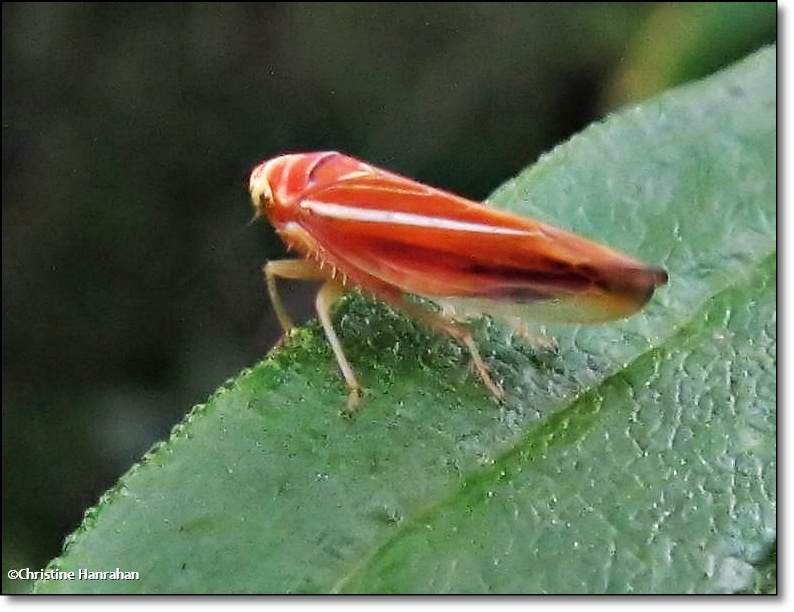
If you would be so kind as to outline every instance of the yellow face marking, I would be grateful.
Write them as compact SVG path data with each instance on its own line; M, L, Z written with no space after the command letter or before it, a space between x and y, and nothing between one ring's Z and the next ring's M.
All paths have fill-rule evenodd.
M255 212L255 217L260 217L264 216L266 210L274 204L273 192L266 176L265 168L260 168L259 171L255 171L252 175L249 184L249 190Z

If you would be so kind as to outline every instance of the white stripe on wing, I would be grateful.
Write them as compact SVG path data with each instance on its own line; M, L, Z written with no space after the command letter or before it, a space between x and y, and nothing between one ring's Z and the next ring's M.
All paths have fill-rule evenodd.
M312 213L324 217L352 221L401 225L466 232L470 232L490 234L523 236L536 235L540 232L475 223L440 217L435 217L412 213L354 207L306 199L301 202L300 207Z

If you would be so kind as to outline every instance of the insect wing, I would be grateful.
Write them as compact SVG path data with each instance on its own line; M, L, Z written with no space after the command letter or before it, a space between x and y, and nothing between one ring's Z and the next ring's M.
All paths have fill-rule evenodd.
M591 305L608 308L604 298L612 298L610 284L621 283L609 275L640 275L639 284L653 283L642 264L585 239L542 223L490 209L482 205L389 173L376 173L332 184L309 194L301 201L302 225L343 268L359 270L403 291L430 297L476 298L485 300L526 303L574 298L578 307L566 319L587 320L589 315L578 311Z

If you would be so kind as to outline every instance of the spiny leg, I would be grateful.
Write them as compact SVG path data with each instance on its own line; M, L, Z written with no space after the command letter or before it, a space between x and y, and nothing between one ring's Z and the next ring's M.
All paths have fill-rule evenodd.
M333 281L327 281L321 288L316 297L316 308L321 323L349 389L349 394L347 404L347 410L351 412L355 411L361 398L361 388L356 378L352 368L345 355L340 342L333 327L331 319L331 310L334 304L344 291L341 285Z
M474 366L481 380L493 395L499 400L504 399L504 392L500 386L494 382L490 375L488 367L481 357L478 349L470 331L439 314L429 308L409 301L404 298L397 300L388 300L394 306L430 329L446 333L465 346L469 351Z
M277 289L276 281L277 277L296 280L317 280L325 278L317 269L315 265L307 261L298 259L294 260L280 260L267 262L262 268L271 302L278 319L285 333L285 335L295 326L287 313Z

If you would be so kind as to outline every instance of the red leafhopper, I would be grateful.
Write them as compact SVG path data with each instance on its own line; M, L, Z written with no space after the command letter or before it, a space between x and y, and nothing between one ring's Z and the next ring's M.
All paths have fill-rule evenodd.
M492 379L472 337L462 322L475 315L490 315L522 330L526 323L597 323L625 317L639 310L667 280L667 273L582 237L538 221L494 209L373 166L335 151L281 155L257 165L250 176L250 192L256 216L266 216L290 250L296 251L302 258L269 262L262 268L273 307L285 333L293 327L276 288L276 277L324 281L316 297L317 313L349 389L348 410L357 408L362 390L332 325L330 313L334 303L347 289L358 288L380 299L432 329L447 333L469 350L475 368L484 385L499 399L504 391ZM405 297L412 294L437 303L439 311Z

